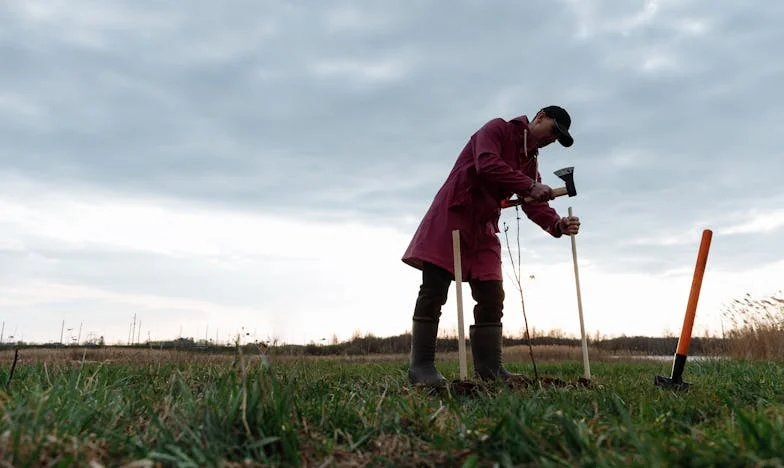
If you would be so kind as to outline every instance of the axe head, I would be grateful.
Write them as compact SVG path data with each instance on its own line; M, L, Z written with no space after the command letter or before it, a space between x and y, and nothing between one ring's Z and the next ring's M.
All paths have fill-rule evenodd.
M567 191L569 197L576 196L577 193L574 181L573 175L574 171L574 167L568 167L557 170L553 173L564 181Z

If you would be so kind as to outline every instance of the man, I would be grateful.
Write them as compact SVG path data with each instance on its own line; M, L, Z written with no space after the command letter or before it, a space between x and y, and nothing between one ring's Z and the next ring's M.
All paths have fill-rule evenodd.
M473 311L474 321L469 334L475 374L483 380L507 379L512 375L502 366L502 323L504 292L502 284L501 245L498 236L501 201L514 195L532 197L535 201L520 205L527 217L555 238L578 233L580 222L578 217L560 217L547 202L553 198L551 188L542 183L537 164L538 150L558 140L565 148L573 145L573 139L569 131L572 119L562 107L549 106L540 110L531 122L525 114L510 121L498 118L489 121L473 134L457 159L453 168L422 220L402 258L403 262L422 271L422 280L413 314L411 353L408 374L410 383L436 386L445 385L446 379L434 366L436 340L441 310L446 301L450 285L454 279L454 262L451 230L460 229L463 280L469 283L475 305Z

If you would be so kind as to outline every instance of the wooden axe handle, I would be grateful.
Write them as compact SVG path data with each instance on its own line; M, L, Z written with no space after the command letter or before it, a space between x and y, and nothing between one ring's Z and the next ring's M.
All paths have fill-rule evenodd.
M502 200L501 204L501 208L505 208L523 204L524 203L530 203L534 200L530 197L524 197L523 199L519 199L512 200L508 199ZM552 189L552 195L554 199L561 196L568 195L568 191L566 186Z

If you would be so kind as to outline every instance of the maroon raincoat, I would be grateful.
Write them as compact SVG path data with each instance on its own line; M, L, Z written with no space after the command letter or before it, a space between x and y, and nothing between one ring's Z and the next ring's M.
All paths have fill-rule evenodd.
M461 266L463 280L502 280L500 240L498 236L501 201L515 194L522 196L527 194L534 180L542 182L537 166L537 144L528 133L528 120L525 115L508 121L500 118L490 120L472 136L458 157L449 176L436 195L429 209L422 220L402 258L406 264L421 270L423 262L432 263L454 274L452 230L459 229L461 238ZM521 208L528 218L554 237L562 236L557 224L561 216L547 203L522 203Z

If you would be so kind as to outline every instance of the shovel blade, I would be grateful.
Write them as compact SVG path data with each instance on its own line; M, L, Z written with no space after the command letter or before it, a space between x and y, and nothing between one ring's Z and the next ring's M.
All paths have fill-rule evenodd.
M681 380L676 380L669 377L661 376L656 376L654 380L654 385L660 387L672 390L679 391L685 391L689 389L689 384Z

